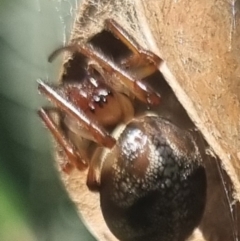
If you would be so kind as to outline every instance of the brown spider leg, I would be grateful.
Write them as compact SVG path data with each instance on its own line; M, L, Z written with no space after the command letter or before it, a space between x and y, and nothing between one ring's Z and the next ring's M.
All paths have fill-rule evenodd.
M105 22L105 26L108 31L109 31L118 38L133 52L133 56L125 60L123 64L126 65L134 66L135 65L139 62L144 63L148 62L149 69L145 70L150 74L147 75L149 75L154 72L155 72L162 60L158 56L151 52L142 48L137 42L136 40L131 37L127 31L120 26L117 22L112 19L107 19Z
M87 183L86 183L88 187L91 191L98 192L100 187L100 183L98 179L96 170L100 170L100 165L99 158L103 150L103 147L98 147L95 151L91 161L88 160L87 153L79 152L73 143L68 139L67 139L65 135L59 127L51 117L50 112L55 112L59 113L58 109L51 107L41 108L38 112L38 114L47 127L50 131L56 141L65 152L68 160L64 162L61 166L62 170L68 174L72 171L75 166L79 170L85 170L89 166L87 177Z
M84 112L79 109L78 109L66 100L60 95L51 87L42 81L38 80L39 85L38 86L39 91L50 99L50 101L57 105L60 109L74 118L85 127L94 138L98 144L102 145L108 148L112 148L115 144L116 140L100 126L94 121L89 118Z
M98 147L95 151L91 159L91 161L89 167L87 177L87 182L86 184L91 191L96 191L98 192L100 188L100 182L98 178L97 179L97 175L97 169L99 172L101 163L100 164L99 159L101 159L101 156L103 152L104 147Z
M57 110L53 108L41 108L38 112L39 115L45 124L46 126L50 131L57 143L62 147L65 152L68 159L62 166L62 170L68 173L75 167L79 169L80 170L85 170L88 166L89 162L84 154L79 152L75 146L74 146L70 140L69 141L59 127L52 118L50 114L50 112L57 112Z
M109 59L108 59L101 53L100 53L94 49L91 45L71 45L56 50L50 55L49 59L50 63L60 52L65 51L77 52L81 53L90 59L96 61L108 74L113 76L121 81L137 98L144 102L148 104L155 105L159 104L160 100L160 96L159 93L155 92L148 84L141 81L131 76L131 74L125 71L114 63L114 62ZM107 82L108 85L111 85L111 82Z

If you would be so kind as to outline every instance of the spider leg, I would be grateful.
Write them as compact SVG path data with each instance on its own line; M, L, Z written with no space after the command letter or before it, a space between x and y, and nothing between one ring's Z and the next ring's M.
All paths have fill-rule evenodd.
M98 192L100 187L100 182L98 179L96 170L99 170L100 166L99 159L104 147L98 147L94 153L94 154L90 161L88 160L87 155L82 149L80 153L75 146L70 140L66 138L65 134L63 132L55 122L51 116L51 113L59 113L58 109L49 107L44 107L46 108L41 108L38 112L38 114L47 127L50 131L56 141L64 151L67 157L67 158L61 166L63 171L69 174L75 166L79 170L85 170L88 166L87 183L88 188L92 191Z
M71 141L66 136L60 128L55 122L51 116L52 113L56 113L59 114L59 110L55 108L48 107L42 108L38 111L40 117L50 131L56 141L64 151L67 157L61 165L62 170L66 173L69 174L75 166L79 171L84 170L89 167L87 178L87 184L88 188L92 191L99 191L100 183L97 177L96 171L100 166L99 159L99 155L101 154L103 147L98 147L94 154L94 157L89 161L87 157L87 153L82 149L80 152Z
M155 71L157 67L158 67L162 60L156 55L150 51L146 50L139 45L135 39L133 39L131 35L114 20L112 19L107 19L105 22L105 28L118 38L131 50L134 55L135 56L131 58L127 61L130 61L132 65L136 63L136 61L140 61L144 63L149 62L155 66Z
M128 58L124 59L121 61L121 65L128 69L131 69L131 73L132 71L137 77L138 78L142 79L152 74L159 69L158 68L158 67L162 60L158 56L151 52L145 49L140 45L139 45L135 39L133 39L131 35L115 21L112 19L107 19L105 22L105 28L112 33L115 37L120 39L129 49L132 53Z
M55 108L41 108L38 112L39 115L45 124L46 126L50 131L56 141L64 151L66 153L67 159L63 164L61 169L67 173L69 173L75 167L76 167L80 170L85 170L88 166L89 161L88 161L85 153L80 153L70 140L68 139L67 138L60 128L55 122L51 116L52 113L58 113L58 110Z
M86 185L88 186L89 190L96 192L96 191L98 192L100 188L100 180L99 182L97 171L101 171L100 170L101 163L99 162L99 158L100 160L103 152L104 152L103 147L98 147L95 151L93 156L92 156L88 171L87 180Z
M117 65L111 60L107 58L103 54L99 52L90 45L86 44L87 45L72 45L61 48L53 52L49 58L49 61L52 61L59 53L63 51L78 52L84 55L90 59L95 61L97 63L107 72L109 76L111 76L115 79L117 79L123 83L126 87L128 89L139 99L144 102L148 104L155 105L159 104L160 100L160 95L155 91L146 83L141 80L134 77L129 73L119 66ZM106 84L111 85L111 80ZM110 86L113 88L115 86Z
M38 79L38 87L39 91L47 97L48 97L50 101L67 114L72 117L76 119L93 137L96 142L101 145L108 148L112 148L115 144L116 140L103 128L95 121L88 117L80 108L76 108L73 104L70 103L65 99L56 91L50 86L42 81Z

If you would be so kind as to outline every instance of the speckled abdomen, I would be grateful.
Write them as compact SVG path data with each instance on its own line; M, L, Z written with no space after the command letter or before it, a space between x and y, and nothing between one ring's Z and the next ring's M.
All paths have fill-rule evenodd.
M203 162L203 158L195 141L191 133L180 129L168 121L159 117L153 116L144 116L130 122L122 133L117 144L111 152L107 156L103 164L101 176L101 182L102 184L100 192L101 200L101 205L104 217L113 234L122 241L183 241L188 237L200 221L204 209L206 196L206 177Z

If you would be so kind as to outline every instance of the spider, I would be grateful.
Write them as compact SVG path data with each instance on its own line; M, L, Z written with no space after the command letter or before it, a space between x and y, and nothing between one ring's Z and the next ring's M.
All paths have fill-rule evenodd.
M116 22L112 19L106 19L105 24L105 30L110 32L130 50L130 54L117 62L107 56L102 52L89 43L68 45L53 52L49 59L51 62L61 51L69 51L73 53L79 53L87 59L85 71L85 78L80 82L74 82L63 83L57 86L50 85L41 80L38 81L40 93L45 95L56 107L40 108L39 115L57 142L65 152L67 158L61 168L68 173L75 167L80 171L88 168L88 172L86 184L91 191L99 192L102 212L105 220L112 233L121 241L160 241L183 241L189 236L200 221L204 210L206 195L206 177L204 165L204 158L192 133L179 127L161 116L156 112L145 112L136 114L139 105L146 106L146 110L154 106L159 106L161 98L159 93L146 82L144 78L156 72L162 60L153 53L144 49ZM56 123L52 114L57 113L63 120L68 134Z

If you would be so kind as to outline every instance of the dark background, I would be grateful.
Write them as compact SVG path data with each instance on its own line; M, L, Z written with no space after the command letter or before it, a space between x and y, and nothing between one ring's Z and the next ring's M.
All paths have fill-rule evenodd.
M53 165L52 148L51 140L38 117L36 111L40 106L47 103L37 92L36 78L48 79L53 82L57 80L61 57L51 65L47 61L48 55L56 48L63 45L68 38L77 5L77 0L0 0L0 54L1 58L0 65L0 237L1 241L22 240L26 241L39 240L43 241L80 240L95 240L86 229L80 220L60 181L59 177Z

